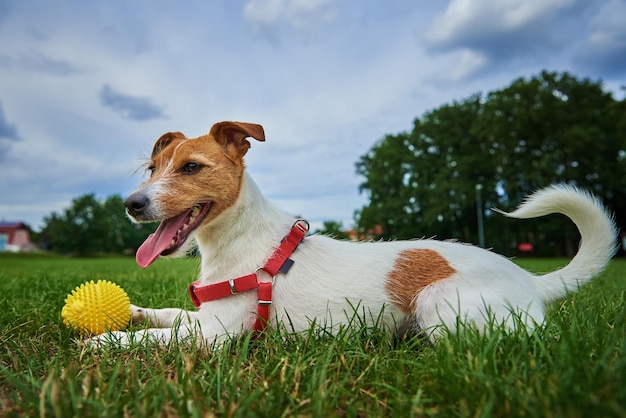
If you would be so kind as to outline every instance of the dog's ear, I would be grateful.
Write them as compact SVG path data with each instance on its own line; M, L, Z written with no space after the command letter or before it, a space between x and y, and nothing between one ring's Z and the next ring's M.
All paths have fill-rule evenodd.
M227 121L225 122L220 122L213 125L209 133L216 141L226 149L233 148L239 156L245 155L250 146L250 142L245 138L251 137L259 141L265 141L265 137L262 125L248 123Z
M160 137L155 143L151 154L151 158L154 158L166 147L175 139L184 139L186 138L182 133L178 132L168 132Z

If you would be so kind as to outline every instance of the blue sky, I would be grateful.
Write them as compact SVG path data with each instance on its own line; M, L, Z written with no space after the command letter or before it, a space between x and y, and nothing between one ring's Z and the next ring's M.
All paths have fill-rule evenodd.
M167 131L181 131L191 138L206 133L215 121L232 120L260 123L266 128L266 143L254 143L247 156L247 167L267 197L290 212L308 218L315 227L332 218L351 226L354 211L367 202L357 189L362 179L355 174L355 162L385 135L410 130L413 119L442 104L509 85L515 78L533 76L543 69L567 72L601 81L621 99L626 78L626 0L358 0L227 0L172 2L153 0L92 2L88 1L0 0L0 220L22 220L39 229L44 216L67 207L73 198L91 192L102 198L114 194L126 195L143 180L143 172L135 170L146 160L154 140Z

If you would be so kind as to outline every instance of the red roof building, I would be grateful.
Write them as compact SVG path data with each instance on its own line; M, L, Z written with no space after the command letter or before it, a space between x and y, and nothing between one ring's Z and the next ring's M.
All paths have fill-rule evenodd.
M0 222L0 251L10 251L14 252L28 250L32 249L33 246L30 239L30 229L24 222Z

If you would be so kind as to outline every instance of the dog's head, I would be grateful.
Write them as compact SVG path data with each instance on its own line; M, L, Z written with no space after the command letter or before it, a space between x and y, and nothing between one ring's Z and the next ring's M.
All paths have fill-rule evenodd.
M197 138L189 139L179 132L165 134L158 139L153 148L148 168L151 177L125 199L125 204L128 215L134 222L161 222L157 230L142 244L137 253L137 263L143 267L147 267L160 255L166 256L178 252L197 229L208 225L224 211L235 203L241 190L244 168L243 158L250 146L250 142L246 138L251 137L260 141L265 141L262 125L237 122L221 122L214 125L208 134Z

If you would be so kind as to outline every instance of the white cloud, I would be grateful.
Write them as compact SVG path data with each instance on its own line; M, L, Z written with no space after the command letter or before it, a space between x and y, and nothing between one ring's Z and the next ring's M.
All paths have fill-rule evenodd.
M285 0L251 0L244 5L243 14L246 19L256 24L264 26L267 25L275 25L283 16L285 8Z
M626 0L608 0L598 11L588 23L588 35L576 52L575 60L581 67L596 74L609 74L618 76L626 74Z
M330 22L336 18L337 13L333 6L334 0L250 0L245 5L243 11L243 15L245 19L260 27L269 27L277 25L283 21L296 28L304 28L313 27L319 24Z
M550 30L551 21L557 14L574 5L575 0L452 0L443 15L435 18L426 38L432 47L445 49L465 46L487 49L499 43L499 38L504 37L509 40L508 35L513 34L518 37L528 37L536 41L543 31L535 32L543 26L547 25L543 30Z
M430 79L437 83L454 82L461 82L475 75L486 67L488 60L483 53L469 49L463 48L447 54L443 59L449 62L448 71L440 71L431 75Z
M625 20L626 14L626 1L622 0L609 0L591 20L589 24L591 30L587 41L590 47L601 47L604 45L618 45L623 46L626 42L626 24Z

